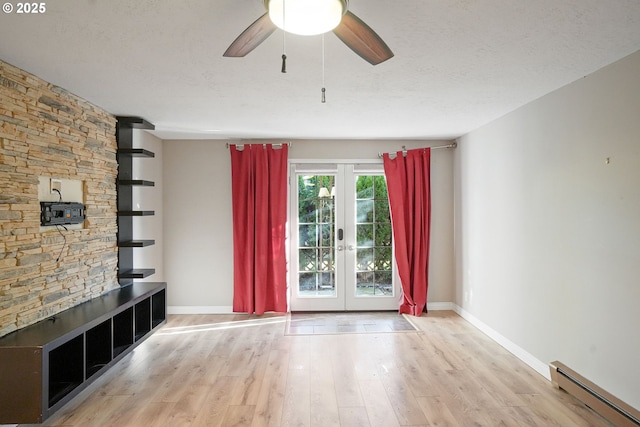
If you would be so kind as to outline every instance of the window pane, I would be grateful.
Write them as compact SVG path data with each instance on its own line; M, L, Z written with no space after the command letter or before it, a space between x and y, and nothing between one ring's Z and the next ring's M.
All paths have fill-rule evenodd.
M312 271L316 271L316 249L301 249L299 252L299 271L303 272Z
M326 271L333 271L334 269L333 256L333 250L331 249L322 249L321 252L321 260L319 270Z
M331 224L324 224L318 226L321 231L321 246L324 247L331 247L333 246L332 241L332 228Z
M334 273L332 272L330 273L321 273L321 281L320 286L321 290L325 291L330 291L329 294L333 293L335 289Z
M320 213L319 217L318 222L323 223L332 223L334 216L334 204L331 198L320 198L319 201L320 209L319 213Z
M369 247L373 246L374 242L373 237L373 232L374 226L371 224L359 224L356 231L357 237L357 247Z
M390 222L389 204L387 199L381 199L375 201L375 222L386 223Z
M314 200L300 200L299 205L299 211L298 213L299 223L314 223L316 220L316 206Z
M375 192L375 198L387 201L388 199L386 181L384 176L380 175L381 176L375 176L374 178Z
M392 240L391 224L375 224L375 246L391 246Z
M373 295L374 283L374 276L373 272L361 272L356 274L356 278L357 282L356 287L356 296L364 296Z
M299 276L299 292L312 291L316 290L316 273L300 273Z
M356 183L356 199L370 199L374 197L373 177L369 176L357 176Z
M314 247L317 245L316 232L316 227L315 223L310 225L299 225L299 247Z
M386 271L382 272L376 272L376 283L381 286L383 287L387 287L391 290L392 282L392 272L390 271Z
M375 282L374 295L379 296L383 296L392 295L393 293L391 274L391 271L385 272L381 272L375 271Z
M355 203L357 203L357 223L369 223L373 222L374 218L374 200L359 200Z
M374 271L374 256L373 249L362 249L358 248L357 251L357 263L356 267L357 271Z
M391 248L375 248L375 270L390 271L392 266L392 259Z

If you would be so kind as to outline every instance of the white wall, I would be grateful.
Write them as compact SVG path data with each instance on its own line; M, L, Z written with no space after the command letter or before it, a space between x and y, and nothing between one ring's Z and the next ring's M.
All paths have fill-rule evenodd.
M233 291L233 255L230 156L224 140L204 141L164 141L164 198L165 276L168 283L168 304L174 312L227 312L231 310ZM452 302L454 297L453 262L453 150L435 150L432 156L433 227L432 244L432 267L430 277L429 302ZM289 155L290 159L374 159L379 162L378 152L400 150L403 144L409 148L448 144L444 141L353 141L306 140L293 142Z
M146 247L133 249L135 268L155 268L156 273L144 279L136 280L137 281L160 282L165 281L164 273L163 252L164 245L163 230L163 145L160 139L143 130L133 130L133 147L146 149L155 153L155 158L133 157L133 168L132 179L141 179L155 182L155 187L133 187L132 196L136 210L155 210L155 216L133 217L133 239L148 239L155 240L155 245Z
M639 52L543 97L463 137L455 153L456 303L473 316L545 363L559 360L635 407L640 409L640 309L640 89L640 56Z
M232 303L233 271L233 253L230 163L229 154L224 141L206 141L164 141L164 199L165 275L168 286L168 306L173 307L193 307L193 311L229 312Z

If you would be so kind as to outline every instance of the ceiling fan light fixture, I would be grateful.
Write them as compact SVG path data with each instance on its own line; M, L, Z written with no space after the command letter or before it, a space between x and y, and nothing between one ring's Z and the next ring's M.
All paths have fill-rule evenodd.
M313 35L322 34L332 30L340 24L343 16L347 9L347 0L265 0L265 5L268 10L269 17L276 26L287 32L300 35ZM286 10L282 9L286 6Z

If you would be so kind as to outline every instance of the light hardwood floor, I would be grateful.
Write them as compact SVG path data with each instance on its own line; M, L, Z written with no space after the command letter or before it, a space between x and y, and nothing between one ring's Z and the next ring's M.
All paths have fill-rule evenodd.
M397 333L285 336L285 316L207 315L171 315L166 325L43 425L48 426L150 426L380 426L610 426L606 422L564 392L554 389L549 382L469 324L453 312L433 312L421 318L411 318L421 331Z

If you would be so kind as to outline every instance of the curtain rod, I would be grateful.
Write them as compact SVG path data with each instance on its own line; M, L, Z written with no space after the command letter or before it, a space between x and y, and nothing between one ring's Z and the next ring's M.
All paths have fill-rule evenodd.
M446 145L430 147L426 147L424 148L429 148L433 150L437 149L456 148L457 146L457 142L453 142L453 143ZM406 146L402 146L402 149L403 155L407 156L406 155L407 150ZM378 158L382 158L384 153L380 152L378 152ZM390 153L388 154L392 154L394 153Z
M266 143L246 144L243 143L239 144L234 144L226 143L226 148L228 149L231 145L235 145L239 148L243 148L246 145L261 145L265 146L268 144ZM280 147L280 148L285 144L289 147L291 147L292 143L290 142L286 142L288 143L272 143L271 145L275 147Z

